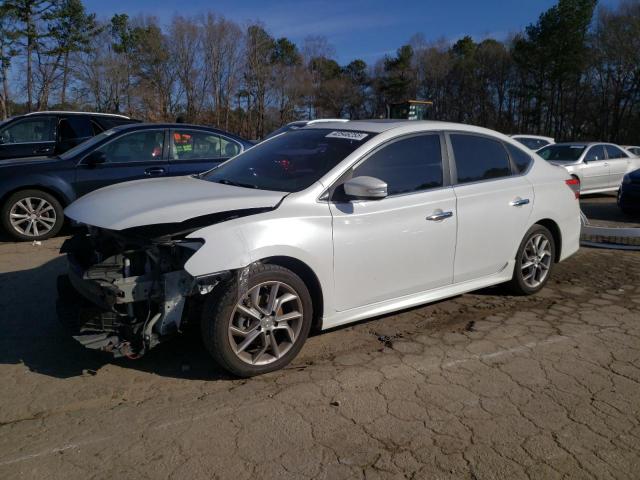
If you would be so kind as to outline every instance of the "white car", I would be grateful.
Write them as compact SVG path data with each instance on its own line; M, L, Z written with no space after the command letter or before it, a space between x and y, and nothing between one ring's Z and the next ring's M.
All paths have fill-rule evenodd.
M609 143L573 142L571 143L559 143L545 147L536 152L540 156L551 163L565 168L569 174L579 182L581 194L603 193L618 190L626 173L640 168L640 159L627 152L619 146Z
M309 125L314 125L322 123L349 122L349 119L341 119L323 118L325 119L302 120L291 122L275 130L265 137L265 140L273 137L282 133L302 128Z
M629 152L634 156L640 156L640 146L626 145L622 147Z
M536 151L547 145L554 144L555 142L554 138L550 137L536 135L516 134L510 137L524 145L531 150Z
M252 376L284 367L299 351L311 328L326 329L506 282L517 294L532 294L544 287L555 264L578 251L580 230L579 207L574 181L564 170L554 167L502 134L473 126L439 122L386 120L312 125L274 137L201 175L136 181L107 187L80 198L66 209L66 216L89 227L63 245L70 264L68 279L60 278L61 311L69 310L79 293L89 302L76 338L88 346L135 358L193 322L200 323L203 340L215 361L238 376Z

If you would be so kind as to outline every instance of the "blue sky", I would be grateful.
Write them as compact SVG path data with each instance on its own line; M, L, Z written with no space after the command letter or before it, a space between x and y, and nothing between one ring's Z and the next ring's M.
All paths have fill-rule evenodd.
M555 0L394 0L345 0L339 1L299 0L184 0L180 2L173 0L84 0L88 11L97 13L100 18L108 18L115 13L126 13L133 17L140 14L157 16L164 24L176 13L193 17L210 10L243 24L257 20L263 22L271 34L277 37L285 36L299 43L308 35L324 35L335 48L338 61L346 63L355 58L363 58L368 64L388 53L392 53L415 33L422 33L427 40L447 39L451 41L468 34L479 40L489 36L504 40L510 33L519 31L528 24L536 21L540 13L554 4ZM612 6L617 4L619 0L600 0L601 4Z

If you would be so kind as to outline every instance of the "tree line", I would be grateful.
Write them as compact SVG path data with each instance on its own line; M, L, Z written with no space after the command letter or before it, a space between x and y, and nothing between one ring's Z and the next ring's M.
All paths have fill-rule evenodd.
M640 143L640 0L624 0L614 8L596 5L596 0L562 0L539 16L538 20L504 41L488 38L477 42L469 35L454 42L427 39L423 33L414 35L392 55L387 55L370 65L358 58L343 66L336 60L335 50L324 37L310 37L299 43L270 35L268 26L258 23L242 25L212 11L196 16L174 15L166 26L153 16L130 17L120 13L105 21L86 11L81 0L4 0L0 8L0 117L47 108L89 110L124 114L150 121L173 121L180 115L185 121L209 124L252 138L260 138L284 123L299 119L337 117L354 119L383 117L388 104L414 98L434 101L431 114L434 119L476 124L508 133L546 134L562 140L605 140L623 143Z

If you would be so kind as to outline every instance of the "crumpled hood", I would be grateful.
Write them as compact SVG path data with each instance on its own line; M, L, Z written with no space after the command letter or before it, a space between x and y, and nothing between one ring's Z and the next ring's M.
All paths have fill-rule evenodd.
M145 179L118 184L101 189L88 194L75 201L65 209L65 215L75 221L89 225L112 230L120 230L135 227L168 223L179 223L196 217L229 211L275 207L287 193L252 189L232 186L215 183L193 177L185 176L156 179Z

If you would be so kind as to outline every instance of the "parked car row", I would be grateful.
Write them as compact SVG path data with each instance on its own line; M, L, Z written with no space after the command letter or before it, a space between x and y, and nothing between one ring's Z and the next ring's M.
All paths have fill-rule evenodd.
M0 136L8 141L1 145L7 153L11 147L17 158L0 160L0 221L4 230L16 240L42 240L55 235L63 225L64 219L63 209L77 198L97 189L116 183L146 178L195 174L207 170L251 147L251 143L241 138L223 131L202 126L181 124L144 124L119 116L88 114L70 114L58 112L45 112L20 117L0 126ZM88 139L65 133L70 126L77 126L74 132L97 134ZM28 142L35 139L54 138L53 143ZM19 158L38 151L52 155ZM79 130L82 125L96 126L91 132ZM45 126L48 130L47 137L40 134ZM100 132L98 124L106 130Z

